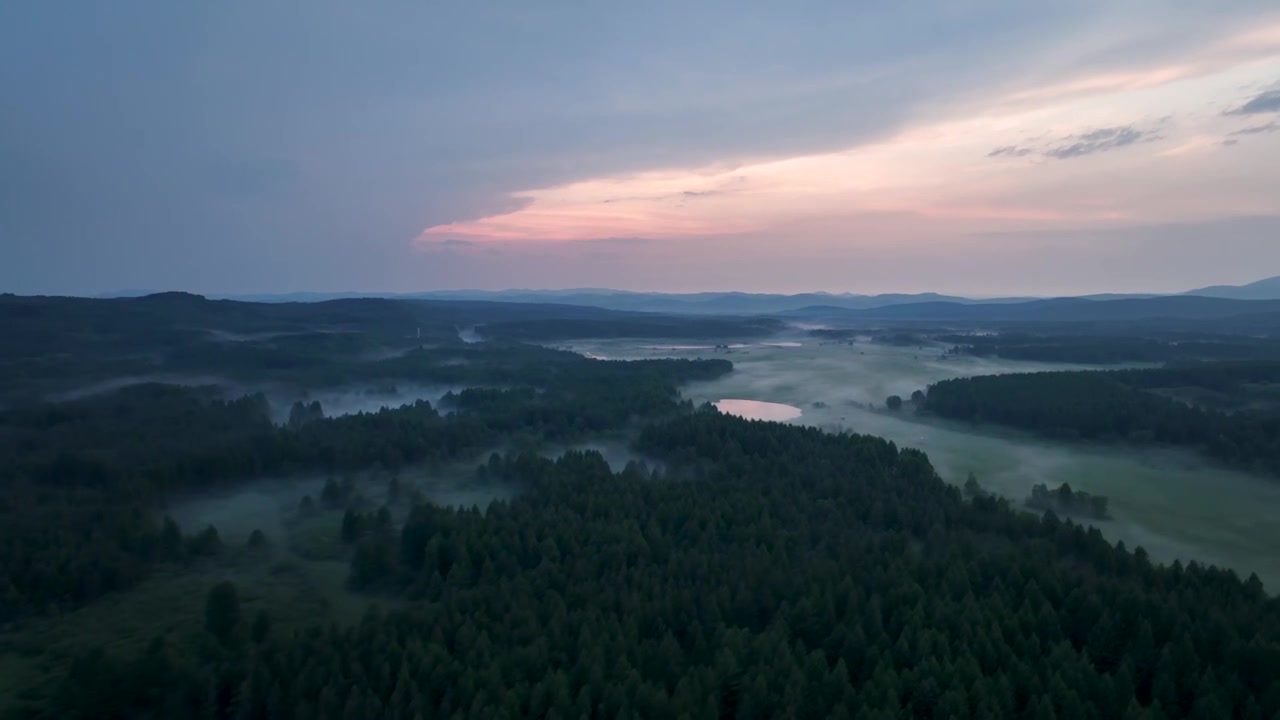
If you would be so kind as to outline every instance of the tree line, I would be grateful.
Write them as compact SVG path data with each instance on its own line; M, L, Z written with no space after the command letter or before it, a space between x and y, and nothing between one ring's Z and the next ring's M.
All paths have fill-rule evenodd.
M1126 332L1100 335L1078 334L1047 334L1024 332L1005 332L991 335L957 334L951 333L937 336L937 340L951 344L948 353L1032 361L1092 364L1113 364L1135 362L1155 363L1201 361L1273 361L1280 357L1280 340L1269 337L1255 337L1244 334L1223 335L1200 333L1170 333L1148 336L1129 327Z
M1255 411L1226 412L1192 406L1147 390L1188 385L1215 388L1237 388L1243 383L1280 381L1280 363L1229 363L1140 370L1041 372L950 379L930 385L924 405L926 411L951 419L1002 424L1060 439L1154 443L1193 447L1222 462L1251 471L1280 475L1280 413Z

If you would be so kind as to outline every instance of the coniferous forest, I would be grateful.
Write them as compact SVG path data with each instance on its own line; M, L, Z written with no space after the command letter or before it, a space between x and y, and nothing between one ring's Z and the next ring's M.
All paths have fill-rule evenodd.
M1280 378L1280 361L1240 363L1207 363L1151 369L1022 373L951 379L929 386L924 407L927 411L949 419L1003 424L1055 438L1168 445L1190 447L1226 464L1263 473L1280 474L1280 413L1274 409L1204 407L1159 393L1162 389L1191 387L1229 399L1234 394L1247 394L1255 387L1273 387Z
M603 361L521 344L405 340L388 331L332 343L242 340L234 384L180 385L152 380L56 399L31 394L63 381L45 374L5 390L14 401L0 412L0 688L10 694L0 708L10 718L995 718L1273 718L1280 714L1280 603L1253 577L1196 563L1163 565L1055 512L1083 504L1106 515L1105 500L1063 487L1049 492L1072 507L1037 507L944 482L924 453L876 437L734 418L683 399L681 387L734 372L728 360ZM325 478L324 487L287 510L287 525L317 529L340 576L341 603L360 612L315 614L269 598L271 578L288 571L294 550L275 528L232 543L214 526L183 526L167 513L176 498L257 487L264 479ZM283 358L307 357L306 386L327 387L346 374L354 381L403 382L448 375L455 386L439 398L373 412L331 413L317 400L280 402L278 387ZM181 359L211 372L221 356L193 351L203 341L170 337L162 321L138 337L103 309L126 353L94 358L89 375L145 346L164 365ZM432 502L410 478L460 465L469 484L513 489L484 506ZM50 649L48 629L108 606L129 616L129 638L107 626ZM182 621L147 624L142 596L171 581L193 589ZM625 437L636 458L617 468L596 450L547 450L604 437ZM252 326L286 311L238 304L217 311ZM935 412L952 389L970 392L977 380L933 386L924 407ZM76 350L74 335L51 334L41 352ZM7 361L37 367L36 352ZM394 358L370 350L400 343ZM1134 381L1104 379L1139 394ZM966 401L988 408L976 389Z
M119 658L92 652L77 660L47 711L57 717L874 717L1122 717L1269 718L1280 710L1280 607L1255 580L1200 566L1155 568L1141 552L1110 546L1099 534L1053 517L1020 514L1003 501L983 497L968 501L935 476L926 458L881 440L728 418L705 410L646 428L640 446L671 463L669 474L656 477L635 465L615 475L597 454L570 453L555 461L525 455L493 461L494 471L525 482L527 493L481 512L416 506L398 532L374 525L358 542L349 573L353 590L406 598L404 609L368 615L354 627L317 627L282 638L222 608L235 587L210 589L207 641L188 654L175 653L159 638L139 656Z

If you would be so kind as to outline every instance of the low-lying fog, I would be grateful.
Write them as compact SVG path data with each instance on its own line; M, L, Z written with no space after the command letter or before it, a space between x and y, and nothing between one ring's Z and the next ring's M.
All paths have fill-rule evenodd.
M216 386L223 389L229 395L241 396L255 391L225 378L209 375L198 375L167 373L158 373L147 375L125 376L92 383L69 390L48 395L45 399L51 402L70 402L123 389L130 386L153 383L193 387L208 386Z
M261 530L271 539L287 539L297 531L293 524L298 519L300 503L307 495L319 504L328 476L314 476L280 479L260 479L230 492L174 498L166 510L185 531L193 532L213 524L225 544L244 544L255 529ZM441 506L483 509L495 500L509 499L518 492L515 487L497 480L476 478L476 468L487 460L490 452L483 452L468 461L437 467L409 467L395 474L399 482L401 500L416 490L427 501ZM633 459L654 467L655 463L633 453L624 440L593 441L542 447L540 453L553 459L570 450L599 452L615 472L621 472ZM381 470L352 473L356 493L371 510L386 503L398 508L397 517L409 506L389 496L391 472ZM333 477L340 481L345 475L339 474ZM506 448L494 448L499 453Z
M245 543L255 529L263 531L272 542L287 541L296 530L291 526L300 516L300 503L308 496L317 504L321 503L324 486L328 478L323 475L297 478L260 479L230 492L177 498L170 502L167 512L185 531L193 532L212 524L225 544L239 545ZM481 455L470 463L460 463L442 468L405 468L397 474L403 498L416 491L429 501L442 506L484 508L494 500L512 497L516 489L500 482L476 479L475 468L485 460ZM375 510L383 504L396 505L402 511L408 504L395 502L389 495L390 472L373 473L366 471L349 475L354 481L355 495L362 499L367 510ZM342 515L340 508L327 513ZM335 480L341 480L345 475L334 475Z
M377 412L383 408L394 408L424 400L430 403L439 410L440 401L448 393L462 390L463 386L395 384L384 386L360 386L304 391L275 388L264 390L272 408L273 421L283 423L288 420L293 403L299 401L306 403L318 400L326 417L352 414Z
M1083 368L1087 366L945 356L941 346L903 348L862 342L853 345L825 344L806 338L799 347L758 344L733 350L679 349L679 345L640 341L583 341L570 344L577 351L615 359L650 357L726 357L735 363L735 371L722 379L689 385L683 393L696 402L720 403L721 409L755 417L762 408L787 421L881 436L925 451L943 478L959 485L972 470L983 486L1021 503L1035 483L1069 483L1075 488L1109 497L1112 520L1094 522L1107 536L1132 548L1141 544L1156 560L1198 560L1236 569L1243 576L1255 571L1272 592L1280 588L1280 524L1273 523L1274 509L1280 506L1280 481L1224 469L1188 451L1132 448L1050 442L989 427L980 428L916 416L909 403L896 413L884 409L885 397L895 394L905 398L932 382L957 376Z
M271 407L272 420L278 424L287 423L294 402L319 401L326 417L378 411L384 408L396 408L423 400L438 408L441 400L447 393L460 391L467 386L433 384L399 383L371 384L308 390L289 387L277 384L250 384L210 375L157 374L115 378L49 396L51 402L68 402L118 390L134 385L155 383L193 387L212 386L219 388L221 395L229 399L261 392L265 395Z

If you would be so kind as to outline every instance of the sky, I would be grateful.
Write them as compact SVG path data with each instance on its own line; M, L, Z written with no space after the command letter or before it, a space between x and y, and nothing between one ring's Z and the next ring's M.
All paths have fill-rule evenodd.
M1280 6L1255 0L1025 0L597 2L304 2L0 2L0 292L90 294L136 289L229 293L603 287L651 291L944 292L974 295L1166 292L1280 275Z

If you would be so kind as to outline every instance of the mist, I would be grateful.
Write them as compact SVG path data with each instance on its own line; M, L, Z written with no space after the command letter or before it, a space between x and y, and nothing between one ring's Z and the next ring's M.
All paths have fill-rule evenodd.
M1120 447L1048 441L1018 432L946 421L916 414L908 403L897 413L884 408L888 395L906 397L934 382L954 377L1057 370L1102 369L1094 366L947 355L939 343L899 347L860 341L849 344L826 343L797 336L780 342L747 345L727 355L682 343L584 340L569 345L582 353L616 358L725 356L736 364L733 372L718 380L688 385L682 393L697 404L737 400L722 407L747 416L815 426L833 432L849 432L886 437L900 446L924 450L943 479L960 486L971 471L986 490L998 493L1020 506L1035 484L1070 484L1073 488L1109 497L1111 519L1082 521L1097 527L1112 541L1123 541L1130 549L1141 545L1154 560L1211 563L1234 569L1244 577L1254 571L1270 588L1280 583L1280 529L1272 522L1273 508L1280 506L1280 486L1270 479L1222 467L1187 450L1147 447ZM751 401L781 404L783 408L766 407L764 417Z

